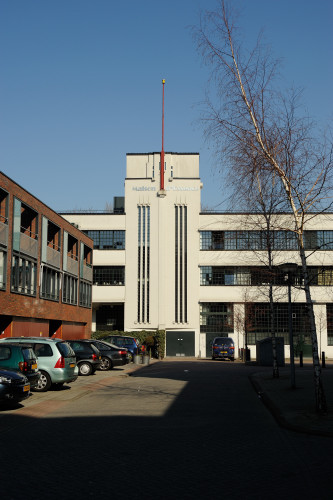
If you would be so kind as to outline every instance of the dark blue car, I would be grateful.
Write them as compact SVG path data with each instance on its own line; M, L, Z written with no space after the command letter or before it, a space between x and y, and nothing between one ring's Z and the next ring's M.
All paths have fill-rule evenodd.
M227 358L234 362L235 356L234 349L235 351L233 339L229 337L215 337L212 343L212 359L223 359Z
M100 339L104 341L112 344L118 347L122 348L126 348L128 351L130 361L132 361L135 354L139 354L140 350L141 349L138 341L134 337L114 335L108 335L102 339Z

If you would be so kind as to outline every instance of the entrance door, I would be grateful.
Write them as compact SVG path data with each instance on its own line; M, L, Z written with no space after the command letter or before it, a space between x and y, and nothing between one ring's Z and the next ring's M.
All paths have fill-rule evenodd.
M213 333L206 333L206 356L207 358L211 358L212 356L212 345L213 339L219 334ZM228 334L221 334L221 336L228 336Z
M183 357L188 356L195 356L195 331L166 331L166 356L179 356Z

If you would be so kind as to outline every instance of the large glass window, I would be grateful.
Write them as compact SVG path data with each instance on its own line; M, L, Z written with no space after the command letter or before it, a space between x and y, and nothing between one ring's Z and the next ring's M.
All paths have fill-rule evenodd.
M333 304L328 304L326 305L327 323L327 345L333 345Z
M105 250L125 250L125 230L86 230L82 231L93 240L94 244L94 249Z
M271 325L270 303L254 303L245 305L245 319L247 327L247 343L250 345L255 345L257 341L271 336ZM310 329L309 318L307 313L306 304L292 304L292 323L294 342L295 346L303 341L310 333ZM283 337L285 345L289 345L289 324L288 303L274 303L275 329L275 335L278 337Z
M93 284L101 286L112 286L125 285L125 266L94 266L93 271Z
M43 266L41 277L41 281L40 296L43 298L52 300L59 301L60 281L60 272L46 266Z
M200 250L267 250L268 244L272 245L272 250L297 250L298 246L297 235L292 231L282 231L271 231L271 234L264 231L200 231ZM320 249L325 250L333 250L333 231L327 231L322 230L318 231L305 231L304 236L305 248L308 250Z
M78 279L75 277L64 273L63 278L63 291L62 295L63 295L62 299L64 303L75 305L77 304L77 295Z
M200 332L205 333L213 333L220 334L233 332L233 304L229 303L209 302L211 303L200 303Z
M200 286L240 286L244 285L249 286L265 286L270 284L278 286L282 286L286 285L285 274L277 267L270 270L266 267L233 267L211 266L200 266ZM326 267L307 267L310 286L333 286L333 266ZM297 273L295 273L295 286L304 286L304 279L302 269L298 268Z
M0 289L3 290L6 288L6 275L7 257L7 253L4 251L0 249Z
M11 291L21 293L27 295L36 295L36 273L37 265L34 261L21 257L17 255L13 255L12 260L11 285Z
M79 301L80 306L91 308L92 294L92 288L91 284L81 280L80 282Z

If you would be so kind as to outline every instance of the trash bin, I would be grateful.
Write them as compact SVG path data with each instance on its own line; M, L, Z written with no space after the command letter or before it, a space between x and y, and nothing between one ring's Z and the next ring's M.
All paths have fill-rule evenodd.
M272 336L261 340L256 341L256 360L258 365L263 366L273 366L273 357L272 340ZM285 366L284 343L284 337L276 337L276 347L277 363L279 367Z

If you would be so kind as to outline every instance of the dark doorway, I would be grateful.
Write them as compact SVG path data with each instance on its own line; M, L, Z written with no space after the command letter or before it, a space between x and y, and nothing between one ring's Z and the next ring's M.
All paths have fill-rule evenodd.
M62 324L62 321L58 320L50 320L49 323L49 337L51 337L56 334L60 332Z
M110 305L101 305L96 311L96 331L124 331L124 304L112 304Z
M11 336L11 332L12 316L4 315L0 315L0 335L4 335L4 337L6 337Z

